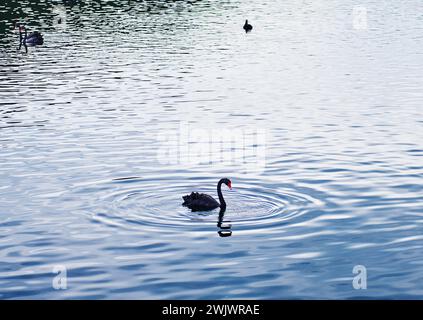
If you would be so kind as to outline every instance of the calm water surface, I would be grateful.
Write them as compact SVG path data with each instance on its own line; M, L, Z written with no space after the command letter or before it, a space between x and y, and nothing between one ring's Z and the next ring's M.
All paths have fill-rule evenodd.
M99 1L46 1L34 6L33 1L5 1L0 6L0 298L94 298L187 299L258 298L275 299L298 298L423 298L423 73L423 13L420 1L360 1L367 11L367 28L354 25L353 9L356 1L275 1L214 1L168 2ZM266 140L248 145L259 152L243 161L190 161L188 155L196 145L196 135L185 141L180 134L184 131L223 132L245 136L259 132ZM181 196L195 190L215 195L215 183L222 177L232 178L233 190L223 189L229 208L220 220L218 211L196 214L181 206ZM16 18L26 22L28 29L42 31L46 44L17 53L18 37L11 22ZM352 285L354 265L367 267L367 290L355 290ZM54 266L66 266L68 279L66 291L52 288ZM235 143L227 149L210 149L206 156L232 155L246 147ZM245 34L241 28L247 17L254 26L253 33Z

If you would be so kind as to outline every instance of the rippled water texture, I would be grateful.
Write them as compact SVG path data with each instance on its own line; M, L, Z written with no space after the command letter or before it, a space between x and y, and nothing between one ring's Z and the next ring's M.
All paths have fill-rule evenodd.
M209 299L236 298L423 298L423 145L423 75L423 9L420 1L360 1L361 7L355 9L356 1L112 1L2 1L0 12L0 298L141 298ZM196 190L216 196L216 182L224 176L232 179L233 190L222 189L229 207L223 216L217 211L194 213L181 206L182 196ZM39 30L44 36L44 45L17 52L18 37L13 28L14 18L25 22L30 31ZM353 289L353 269L357 264L367 267L367 290ZM67 269L67 290L54 290L54 267ZM223 148L210 143L218 135L238 137ZM202 146L210 147L196 161L190 155ZM246 18L255 26L248 35L241 28Z

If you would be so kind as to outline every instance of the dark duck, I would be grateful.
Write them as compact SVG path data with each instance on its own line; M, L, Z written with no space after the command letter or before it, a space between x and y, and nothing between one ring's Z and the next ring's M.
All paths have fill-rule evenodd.
M189 195L184 196L182 197L184 201L182 205L187 207L194 211L208 211L213 209L220 208L221 212L226 210L226 203L223 197L221 189L222 184L227 185L232 190L231 180L225 178L221 178L217 185L217 191L219 202L209 195L203 193L193 192Z
M253 26L247 22L249 21L247 20L246 20L244 25L243 28L247 34L249 32L253 29Z
M20 43L19 50L23 44L25 46L29 46L42 45L44 41L42 34L37 31L32 32L28 34L28 32L25 26L21 24L18 24L19 28Z

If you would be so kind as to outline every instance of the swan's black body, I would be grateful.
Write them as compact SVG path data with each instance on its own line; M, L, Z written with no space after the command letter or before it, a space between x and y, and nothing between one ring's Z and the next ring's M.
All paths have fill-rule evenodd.
M217 191L220 203L213 198L209 195L197 192L193 192L189 195L184 196L182 197L184 201L182 205L187 207L194 211L207 211L215 209L220 207L223 212L226 208L226 203L224 199L222 194L221 187L222 183L226 184L231 190L231 181L226 178L222 178L218 183L217 187Z
M31 45L42 45L44 40L43 41L43 36L37 31L33 31L35 32L31 32L28 36L26 32L25 33L25 43Z
M201 193L195 192L193 192L189 195L183 196L183 200L184 200L183 206L185 206L189 208L193 211L207 211L215 209L220 207L220 203L214 199L214 198L209 195Z
M246 32L246 33L251 31L253 29L252 25L248 23L248 20L246 20L244 25L243 28Z

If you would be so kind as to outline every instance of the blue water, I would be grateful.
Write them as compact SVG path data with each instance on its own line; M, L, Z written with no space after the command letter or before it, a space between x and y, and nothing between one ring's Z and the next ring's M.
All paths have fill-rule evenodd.
M365 23L355 20L356 1L329 2L303 1L205 1L186 2L72 1L4 1L0 6L0 299L124 299L280 299L423 298L423 36L423 13L420 1L360 1L359 13L366 12ZM216 182L223 177L231 178L233 190L222 188L228 207L222 218L217 211L194 213L181 206L182 196L196 190L215 196ZM18 37L13 28L13 18L26 22L29 31L38 30L44 35L45 45L17 52ZM367 270L367 289L355 289L353 268L359 264ZM66 268L66 288L55 288L56 268ZM241 28L246 18L255 26L248 35Z

